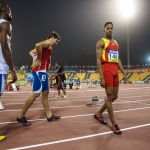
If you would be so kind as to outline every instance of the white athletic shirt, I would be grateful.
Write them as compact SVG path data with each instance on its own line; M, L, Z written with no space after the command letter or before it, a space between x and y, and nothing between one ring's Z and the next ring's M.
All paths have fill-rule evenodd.
M8 74L9 72L9 67L6 62L3 56L1 44L0 42L0 74ZM10 49L11 43L11 37L8 36L7 39L8 45ZM3 22L9 22L7 20L1 19L0 20L0 24Z

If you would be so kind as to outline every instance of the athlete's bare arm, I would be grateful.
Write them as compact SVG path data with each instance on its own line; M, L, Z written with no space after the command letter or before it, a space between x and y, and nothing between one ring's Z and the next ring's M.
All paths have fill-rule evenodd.
M96 50L97 64L98 70L100 77L100 84L104 89L105 85L105 82L102 71L102 65L101 61L102 57L102 50L104 46L104 42L101 38L97 43L96 46Z
M2 51L4 58L10 69L12 74L12 83L16 82L17 80L17 76L15 71L13 62L12 61L12 54L10 48L8 44L8 38L10 37L11 33L11 28L9 23L8 22L4 22L0 24L0 39L2 50Z
M126 73L123 68L122 63L120 59L120 57L118 61L118 66L120 70L123 74L124 78L124 82L127 83L128 82L127 79Z
M34 49L30 51L29 54L32 58L33 58L36 53L36 49Z

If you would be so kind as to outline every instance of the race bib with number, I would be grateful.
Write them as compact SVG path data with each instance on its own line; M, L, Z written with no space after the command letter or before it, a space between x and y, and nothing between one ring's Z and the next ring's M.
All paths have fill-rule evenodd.
M46 79L46 75L42 75L42 81L45 81Z
M113 62L118 63L119 54L118 51L113 50L109 50L108 53L108 62Z

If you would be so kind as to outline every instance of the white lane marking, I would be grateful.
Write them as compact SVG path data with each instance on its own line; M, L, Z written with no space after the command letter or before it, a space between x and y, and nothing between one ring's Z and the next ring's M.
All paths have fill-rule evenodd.
M138 101L143 101L150 100L150 99L142 100L129 101L125 100L120 100L120 102L118 98L118 101L113 103L113 105L118 104L130 103L137 104L143 104ZM69 108L72 107L72 108L76 107L74 108L79 107L83 107L87 104L83 105L71 106L66 106L62 107L64 106L56 107L51 107L52 109L55 108L53 109L58 108ZM22 104L23 105L25 103L6 103L8 104L3 104L4 106L9 105L17 105L17 104L21 105ZM1 110L0 113L3 112L7 112L12 111L12 112L16 111L20 111L22 109L18 109L14 110ZM33 109L28 109L31 110L40 110L45 108L35 108ZM93 105L94 104L98 104L100 106L102 106L100 105L104 103L95 103L93 101L92 100L91 105L92 103L93 102ZM81 100L83 101L79 100L77 101L79 102L87 101L91 100L91 99L87 100ZM41 102L34 102L34 104L41 104ZM74 102L72 101L58 101L61 102ZM53 102L48 102L51 103ZM142 103L145 104L147 103Z
M92 99L91 97L91 99L81 100L71 100L67 101L69 100L65 100L61 101L63 100L59 101L61 100L49 101L49 103L52 103L55 102L53 103L57 102L55 103L60 102L58 103L65 102L69 102L67 103L74 102L78 102L89 101L93 102ZM3 105L11 105L24 104L24 102L22 103L3 103ZM35 101L34 104L41 104L41 103L40 99L39 99ZM117 103L119 101L123 102L121 101L124 101L126 102L126 100L123 100L117 99ZM102 99L104 98L100 98L98 99ZM149 98L149 100L150 100L150 99ZM39 102L38 103L38 101L39 101Z
M67 90L67 92L87 92L100 91L106 91L104 90L89 90L83 89L85 90L76 90L78 91L74 90ZM118 90L124 90L122 91L129 90L138 90L145 89L149 89L150 87L142 87L138 88L121 88ZM31 91L27 91L15 92L11 92L7 91L9 92L3 92L6 93L14 94L17 93L33 93ZM54 93L57 91L48 91Z
M77 106L72 106L58 107L51 107L51 109L53 109L58 108L56 109L63 108L71 108L82 107L86 105L79 105ZM22 110L23 109L18 109L16 110L1 110L0 113L2 112L6 112L13 111L11 112L18 111ZM45 108L35 108L33 109L28 109L31 110L40 110Z
M79 98L85 98L88 97L89 98L89 96L80 96L78 97L76 96L76 97L68 96L68 98L67 98L65 101L67 101L67 99L69 99L69 101L86 101L86 100L70 100L70 99L77 99L78 98L79 99ZM150 95L141 95L141 96L128 96L128 97L122 97L121 94L117 100L123 99L122 98L130 99L130 98L135 98L135 97L145 97L148 96L149 97ZM52 99L55 100L55 102L60 102L61 101L61 99L55 99L55 98L49 97L48 99L51 100ZM14 101L14 99L5 99L5 98L3 99L4 102L5 100ZM22 100L22 99L19 99L17 100L15 99L15 101L25 101L25 99ZM102 98L98 96L99 99L103 99L104 97ZM41 98L39 98L35 100L41 100ZM92 97L91 97L91 100L92 100ZM54 102L54 101L53 102Z
M7 149L10 150L20 150L32 148L44 146L56 144L68 142L73 141L84 139L95 137L104 135L111 134L114 132L112 131L107 131L109 132L104 132L96 134L94 134L83 136L78 137L74 138L72 138L61 140L50 142L38 144L32 145L22 147ZM132 130L135 129L145 127L150 126L150 123L146 124L135 126L122 129L122 131Z
M119 91L119 93L117 94L122 95L135 94L142 94L140 93L144 94L148 94L150 92L148 91L142 91L138 92L134 91L129 92L131 91L128 92L128 90L126 94L126 91ZM21 96L19 97L26 96L27 96L31 93L12 93L14 94L9 93L5 93L3 96L3 97L8 96L6 97L11 96L15 94L18 96L16 97ZM86 92L86 94L91 94L91 92L93 92L94 93L95 92L96 93L101 91L98 90L96 91L90 91L90 92L86 91L81 92L80 94L85 94L83 92ZM72 94L76 92L72 91L71 93L68 93L72 95ZM51 93L48 95L53 95L51 94L55 95L55 93ZM104 92L103 90L102 92Z
M141 107L143 108L130 109L124 110L114 111L114 113L124 112L133 111L146 109L150 109L150 107ZM90 116L94 114L83 114L85 115L81 115L69 116L61 117L62 119L69 118L81 117ZM12 121L14 122L0 122L0 124L6 124L17 123L17 121ZM27 121L33 122L41 120L46 120L46 118L42 119L29 120ZM105 112L102 114L106 114L109 112Z

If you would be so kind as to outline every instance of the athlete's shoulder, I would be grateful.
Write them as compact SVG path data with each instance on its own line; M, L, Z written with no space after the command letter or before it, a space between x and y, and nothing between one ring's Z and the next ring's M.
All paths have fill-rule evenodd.
M102 37L101 39L99 39L96 45L97 48L103 47L105 44L104 40L103 39Z
M117 43L115 44L119 45L116 40L113 39L114 43Z
M103 39L104 43L109 43L111 41L105 38L101 38L102 41Z
M49 48L50 47L50 43L52 43L47 39L45 40L44 40L35 44L36 47Z
M12 34L11 36L12 29L12 26L11 25L8 21L4 20L5 21L1 21L0 24L0 33L5 33L3 35L7 36L8 34L11 39ZM1 19L0 18L0 20L1 20Z
M0 24L0 28L3 30L10 30L11 28L11 24L7 21L1 21ZM0 18L0 20L1 20L1 19Z

